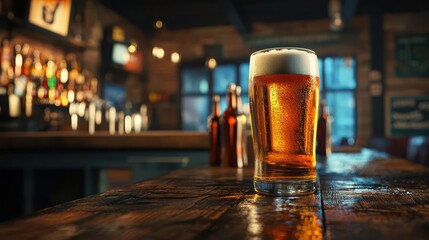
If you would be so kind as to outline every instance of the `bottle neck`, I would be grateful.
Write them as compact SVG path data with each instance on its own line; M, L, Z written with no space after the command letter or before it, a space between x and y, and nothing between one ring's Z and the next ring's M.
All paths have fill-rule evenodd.
M236 106L237 110L241 112L242 110L242 100L241 95L237 95L236 98Z
M214 101L213 106L213 112L215 116L220 116L220 105L219 101Z
M326 103L323 102L320 107L321 113L320 111L320 116L326 118L329 116L328 106L327 108Z
M328 107L327 106L323 106L322 110L322 114L324 117L328 117L329 115Z
M236 109L237 108L237 104L236 95L234 92L228 92L227 96L228 100L228 108Z

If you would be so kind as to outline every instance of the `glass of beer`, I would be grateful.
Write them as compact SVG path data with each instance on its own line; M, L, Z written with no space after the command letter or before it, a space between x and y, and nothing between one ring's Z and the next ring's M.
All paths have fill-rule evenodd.
M255 162L254 185L256 191L263 194L292 196L309 194L314 192L316 187L316 165L315 148L319 93L319 76L317 56L314 51L302 48L282 47L261 50L253 53L250 58L249 81L249 96L252 124L252 133L255 155Z

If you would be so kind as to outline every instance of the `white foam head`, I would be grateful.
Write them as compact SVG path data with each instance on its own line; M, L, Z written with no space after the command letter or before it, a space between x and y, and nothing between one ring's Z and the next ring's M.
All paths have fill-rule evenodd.
M272 48L258 51L252 54L250 58L250 76L257 76L277 74L302 74L315 76L319 76L318 60L316 54L311 50L300 48Z

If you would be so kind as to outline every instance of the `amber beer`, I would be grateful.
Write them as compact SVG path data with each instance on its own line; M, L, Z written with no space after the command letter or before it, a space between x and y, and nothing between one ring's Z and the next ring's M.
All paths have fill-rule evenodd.
M315 145L317 122L317 110L319 95L319 78L316 54L311 50L296 48L278 48L258 51L251 55L250 63L249 96L252 122L253 138L255 153L255 168L254 183L256 192L275 195L302 195L314 192L316 180L316 172Z

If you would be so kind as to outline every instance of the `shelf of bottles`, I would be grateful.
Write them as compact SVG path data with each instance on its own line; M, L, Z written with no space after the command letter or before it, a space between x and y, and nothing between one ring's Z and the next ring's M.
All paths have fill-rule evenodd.
M11 118L23 116L30 118L33 114L34 104L42 104L67 107L71 103L76 102L91 101L92 97L97 94L97 88L98 80L90 75L88 71L81 69L79 62L75 54L68 54L62 59L54 59L36 49L31 49L30 45L26 43L11 45L9 39L3 39L1 43L0 63L0 94L9 96L9 114Z
M56 59L36 49L32 49L28 43L11 45L9 39L2 39L0 53L0 96L6 97L7 101L2 103L0 110L11 119L32 119L36 109L40 106L44 108L42 120L54 124L59 125L57 118L59 109L65 110L67 120L62 123L70 125L66 129L84 131L94 134L96 130L107 131L111 134L125 134L147 130L148 126L147 105L142 105L135 111L130 111L136 107L125 106L124 110L118 109L111 103L99 98L98 91L98 80L88 71L82 68L78 57L73 53L67 54L61 59Z

